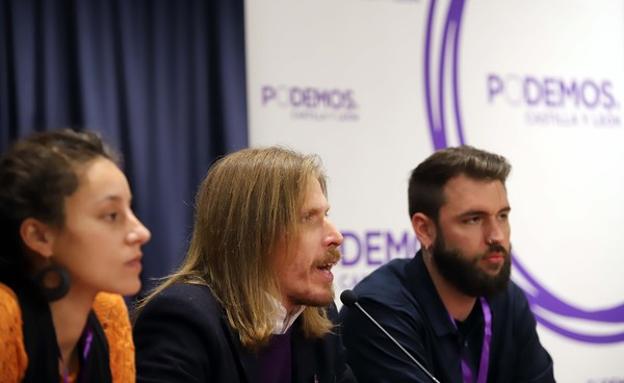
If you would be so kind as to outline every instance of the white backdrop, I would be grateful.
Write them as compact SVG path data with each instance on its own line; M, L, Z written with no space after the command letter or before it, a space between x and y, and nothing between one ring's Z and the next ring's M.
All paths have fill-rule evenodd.
M514 169L508 182L515 261L513 278L525 288L539 322L540 338L554 358L556 379L562 382L624 382L624 238L624 112L624 1L545 1L319 0L247 0L246 23L250 142L254 146L279 144L321 155L329 176L331 217L345 235L342 264L335 270L337 292L350 287L381 264L394 257L411 257L418 246L408 222L406 188L410 170L437 148L465 143L503 154L510 159Z

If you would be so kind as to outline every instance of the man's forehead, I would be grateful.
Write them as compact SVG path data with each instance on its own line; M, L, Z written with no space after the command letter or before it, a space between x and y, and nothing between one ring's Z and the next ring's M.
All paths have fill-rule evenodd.
M323 194L319 194L309 198L305 198L302 208L304 210L325 210L329 209L330 205Z
M302 209L305 210L317 209L321 210L325 210L329 209L329 204L319 182L316 178L312 178L308 183L306 188L304 189Z
M454 209L477 209L481 208L486 209L502 209L508 207L507 192L505 186L500 180L484 179L475 179L462 174L453 178L448 181L443 190L444 200L441 208Z

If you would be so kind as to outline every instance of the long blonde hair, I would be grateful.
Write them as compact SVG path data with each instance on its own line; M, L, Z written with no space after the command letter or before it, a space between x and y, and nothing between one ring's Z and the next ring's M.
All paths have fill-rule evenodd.
M237 331L243 346L253 349L267 342L273 330L272 317L274 307L266 293L279 294L275 273L271 266L271 257L279 241L285 239L287 244L292 243L296 236L299 211L303 203L304 193L310 179L317 179L326 195L326 179L317 156L303 155L284 148L272 147L261 149L244 149L221 158L211 166L196 195L195 220L191 242L186 257L179 269L168 277L137 305L137 314L154 297L175 282L206 284L224 308L230 326ZM302 328L307 338L321 337L331 331L333 325L327 316L325 307L306 307L302 315Z

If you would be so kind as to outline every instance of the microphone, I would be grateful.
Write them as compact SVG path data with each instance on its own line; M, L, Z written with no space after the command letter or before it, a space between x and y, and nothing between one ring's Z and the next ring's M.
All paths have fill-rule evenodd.
M435 383L440 383L419 361L415 358L393 337L357 302L358 298L357 295L351 290L345 290L340 294L340 299L344 305L350 308L356 307L373 323L395 344Z

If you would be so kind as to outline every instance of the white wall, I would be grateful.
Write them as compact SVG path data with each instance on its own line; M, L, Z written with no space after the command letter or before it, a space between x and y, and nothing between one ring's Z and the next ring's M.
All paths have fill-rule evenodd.
M247 64L251 146L283 144L304 152L319 153L328 171L333 220L346 235L343 261L334 274L337 293L351 286L387 259L412 256L417 245L408 222L406 188L410 170L433 151L432 131L445 136L447 145L459 144L458 126L465 143L506 155L514 167L507 186L512 207L512 238L516 259L527 272L525 276L515 268L513 276L533 298L533 307L541 322L555 327L538 326L541 339L554 358L558 382L624 382L624 279L621 274L624 267L624 114L624 1L511 1L477 0L465 2L436 1L429 25L430 0L249 0L246 4ZM425 76L427 26L431 25L430 72ZM449 9L453 9L445 41L444 28ZM433 123L427 118L427 99L431 102ZM556 312L566 302L570 307L565 315ZM425 80L430 80L430 93L425 92ZM443 64L441 47L447 41ZM451 49L457 39L457 54ZM556 298L544 299L547 292Z

